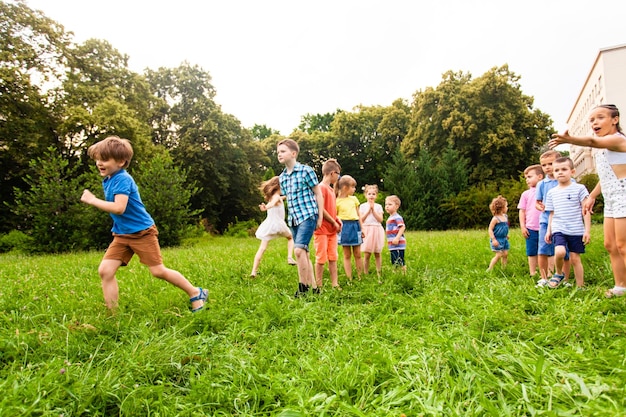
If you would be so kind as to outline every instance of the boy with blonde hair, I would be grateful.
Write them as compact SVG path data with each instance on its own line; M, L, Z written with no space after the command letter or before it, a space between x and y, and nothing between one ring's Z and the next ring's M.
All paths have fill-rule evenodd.
M385 210L390 215L386 222L386 235L391 258L392 265L401 267L403 272L406 273L406 266L404 256L406 245L406 241L404 234L406 228L402 217L398 214L398 210L401 204L401 201L397 195L391 195L385 198Z
M537 282L537 287L546 287L554 269L554 245L546 241L545 237L550 213L545 208L545 202L549 191L559 184L553 175L553 164L556 159L561 157L560 153L554 150L550 150L543 153L540 157L540 164L545 175L544 179L539 182L537 186L536 197L536 208L541 212L540 217L539 239L538 252L538 264L540 272L540 278ZM570 268L569 261L569 254L566 254L563 270L566 278L568 277Z
M338 181L341 170L340 166L336 159L329 159L323 164L322 169L323 179L319 185L324 201L322 226L314 232L314 241L316 261L315 266L315 275L318 288L322 287L323 281L324 266L327 262L332 287L340 289L338 282L338 272L337 268L338 252L338 248L337 233L342 229L342 222L337 216L335 188Z
M539 218L541 213L536 206L536 185L544 178L544 174L541 165L529 165L524 171L524 177L529 188L523 192L518 203L520 228L526 243L526 254L528 259L529 271L531 277L535 276L538 266L539 230Z

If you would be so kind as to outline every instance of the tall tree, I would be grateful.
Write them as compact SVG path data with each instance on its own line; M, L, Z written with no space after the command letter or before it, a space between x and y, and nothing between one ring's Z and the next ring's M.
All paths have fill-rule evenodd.
M86 150L89 146L108 135L116 135L130 140L133 144L136 161L140 162L152 156L156 151L150 141L150 127L148 123L152 114L151 105L156 99L151 93L150 86L142 75L135 73L128 68L128 56L119 52L106 41L91 39L72 48L66 77L59 95L62 99L58 100L58 105L62 110L65 119L58 129L69 155L80 155L83 162L87 162Z
M0 200L6 204L0 204L0 232L8 231L15 226L16 219L8 208L14 203L14 189L28 188L24 178L33 173L29 164L30 160L42 155L51 146L58 147L57 137L54 132L57 120L49 105L49 98L42 85L57 82L64 65L69 39L62 26L42 14L27 7L24 1L19 0L11 3L0 1Z
M211 83L211 76L199 67L184 63L175 69L161 68L156 71L147 71L147 78L157 96L163 99L170 106L163 119L162 142L168 146L176 164L188 170L187 180L202 188L202 192L192 197L192 210L203 210L203 215L213 227L221 231L235 221L255 217L258 198L257 186L262 174L258 168L269 162L260 151L260 144L253 140L250 131L241 127L240 122L232 115L224 114L214 100L215 90Z
M519 82L520 77L509 71L508 65L494 68L475 80L468 74L449 72L444 75L442 83L435 89L431 88L415 93L409 131L401 146L407 158L417 156L421 149L426 149L435 156L441 155L446 148L456 149L461 156L468 159L471 168L470 183L475 184L487 178L514 179L528 164L537 160L540 149L553 131L552 122L547 115L533 108L533 98L523 94Z

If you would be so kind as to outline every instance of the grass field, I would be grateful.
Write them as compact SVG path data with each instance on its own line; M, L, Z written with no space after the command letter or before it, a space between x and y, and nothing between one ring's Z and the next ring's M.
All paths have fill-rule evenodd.
M602 226L593 226L591 245L582 259L586 269L587 291L572 289L540 290L528 275L523 241L518 230L511 230L512 247L508 269L485 273L491 255L486 231L408 232L407 276L392 271L384 251L384 282L380 285L372 275L348 287L340 271L341 292L326 289L322 294L294 300L298 272L286 263L286 242L272 241L255 281L247 278L258 241L253 238L204 238L179 248L164 250L165 265L181 271L196 285L210 288L209 308L198 314L189 314L186 294L152 277L136 258L118 274L120 285L120 310L113 316L105 312L97 271L101 252L31 257L14 254L0 255L0 416L17 416L361 416L626 416L626 299L604 299L603 292L612 285L609 260L602 244Z

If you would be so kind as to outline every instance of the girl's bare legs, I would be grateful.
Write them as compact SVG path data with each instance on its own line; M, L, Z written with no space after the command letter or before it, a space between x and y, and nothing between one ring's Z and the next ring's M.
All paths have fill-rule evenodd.
M360 281L363 274L363 261L361 255L361 249L360 245L352 246L352 250L355 260L357 275L357 277Z
M262 240L258 249L255 255L255 256L251 273L251 277L255 277L263 255L268 246L269 242L268 240ZM293 240L291 239L290 241L293 246Z
M149 267L150 272L154 277L162 279L186 292L190 298L196 297L200 294L200 290L194 286L178 271L167 268L162 264ZM204 305L204 301L198 299L191 304L192 309L198 308Z
M365 274L369 274L370 261L371 253L369 252L363 252L363 256L364 272Z
M502 257L503 253L503 251L496 251L493 258L491 260L488 268L487 271L491 271L498 261Z
M108 309L112 310L117 309L119 297L119 289L117 281L115 277L116 272L122 263L120 260L105 259L101 261L98 270L101 280L102 289L105 302Z
M352 281L352 276L351 251L351 247L349 246L343 246L343 263L344 271L348 279L348 281Z
M504 268L507 266L508 260L508 250L504 250L503 252L502 250L502 255L501 260L502 268Z
M626 219L604 218L604 245L609 253L615 282L615 286L626 288L626 229Z

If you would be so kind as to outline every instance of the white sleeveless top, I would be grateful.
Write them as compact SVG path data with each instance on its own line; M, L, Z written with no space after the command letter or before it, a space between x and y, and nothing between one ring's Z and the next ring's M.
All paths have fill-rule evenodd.
M606 153L605 154L606 158L610 165L622 164L626 164L626 152L621 152L613 151L606 149ZM620 135L626 140L626 135L625 137L623 133L619 132L618 132L616 133Z

